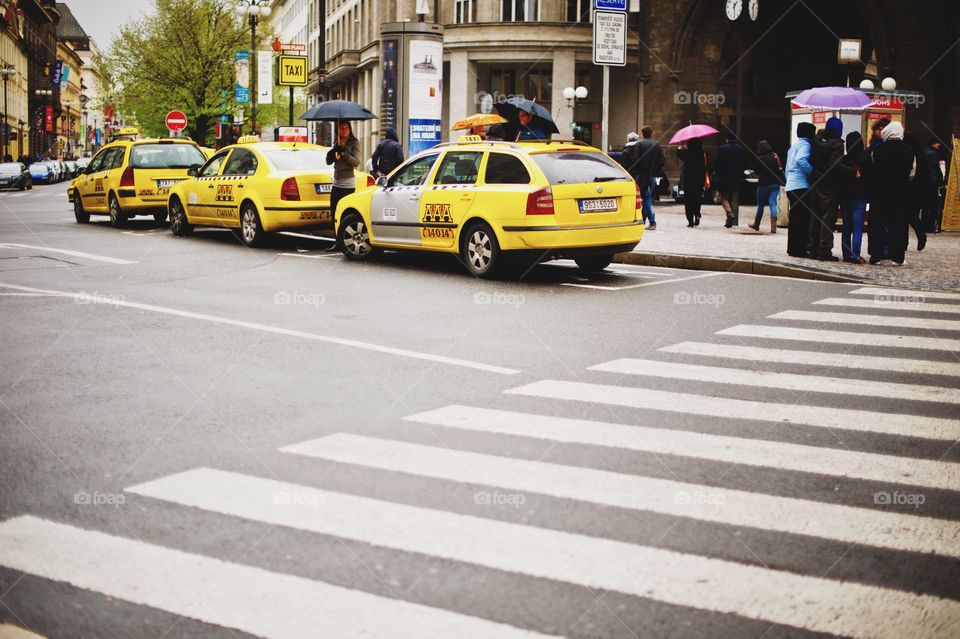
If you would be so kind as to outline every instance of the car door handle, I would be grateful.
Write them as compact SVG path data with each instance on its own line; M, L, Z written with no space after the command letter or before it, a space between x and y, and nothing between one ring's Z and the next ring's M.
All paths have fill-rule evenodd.
M414 202L416 202L420 200L419 196L413 196L409 198L409 201Z
M208 184L208 188L212 189L213 187L214 189L214 185L210 184L209 186Z

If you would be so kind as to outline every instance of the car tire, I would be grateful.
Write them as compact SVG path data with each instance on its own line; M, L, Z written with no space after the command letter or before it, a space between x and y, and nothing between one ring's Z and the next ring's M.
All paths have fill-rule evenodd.
M256 247L262 245L265 233L262 227L258 212L255 206L252 203L248 202L242 205L240 211L240 222L239 237L244 244L249 247Z
M23 191L26 189L26 186L24 182L21 182L21 183L18 188L18 190L22 192Z
M89 223L90 215L84 210L83 205L79 197L75 195L74 200L74 208L75 218L77 223L84 224Z
M593 273L600 272L610 265L613 260L614 254L602 254L598 255L588 255L575 258L575 262L582 271Z
M172 233L176 236L180 237L189 235L193 232L193 227L188 221L184 207L179 198L175 197L170 200L169 205L170 228Z
M501 268L504 259L495 234L489 226L481 221L469 226L466 231L461 237L460 256L468 271L473 275L483 279L487 279L495 277Z
M157 223L161 225L167 223L168 215L166 210L161 211L154 213L154 218Z
M365 261L376 255L379 251L370 244L369 231L361 215L355 212L349 212L341 219L337 234L337 240L345 257L350 260Z
M111 225L115 228L122 228L126 225L127 217L121 210L117 197L111 193L108 199L109 213Z

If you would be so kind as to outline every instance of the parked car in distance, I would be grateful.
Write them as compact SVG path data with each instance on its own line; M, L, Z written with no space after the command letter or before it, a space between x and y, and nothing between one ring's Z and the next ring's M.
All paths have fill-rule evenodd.
M32 179L30 171L22 164L18 162L0 163L0 189L13 189L15 188L19 190L32 189Z
M78 174L88 166L92 158L88 156L84 156L77 159L76 162L78 170Z
M51 184L55 182L53 167L49 163L43 162L38 162L30 165L29 170L32 180L35 182L46 184Z
M65 160L64 163L66 167L66 175L67 179L72 179L77 175L79 170L75 161L71 160Z
M62 179L62 170L58 162L51 160L47 160L43 162L43 163L50 167L52 174L52 179L50 183L59 183Z

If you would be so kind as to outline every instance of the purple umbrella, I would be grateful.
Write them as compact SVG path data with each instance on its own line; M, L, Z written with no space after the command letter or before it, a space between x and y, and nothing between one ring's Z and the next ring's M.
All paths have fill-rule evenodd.
M808 108L842 110L862 110L875 104L869 96L857 89L846 87L817 87L805 90L792 100L793 104L803 108Z
M691 124L678 130L670 140L668 144L679 144L692 139L705 137L719 133L719 131L710 126L702 124Z

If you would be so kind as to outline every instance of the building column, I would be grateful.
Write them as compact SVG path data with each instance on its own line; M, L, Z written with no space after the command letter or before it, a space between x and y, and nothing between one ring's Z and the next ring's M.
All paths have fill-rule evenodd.
M449 85L446 89L448 100L449 126L452 126L454 122L479 111L479 104L477 98L477 72L476 63L469 60L467 52L457 51L450 54L450 78ZM451 140L455 140L467 132L454 130L451 134Z
M568 87L576 87L576 65L575 52L571 50L555 50L553 56L552 83L552 98L553 114L561 137L572 138L573 132L570 125L573 123L574 109L568 108L567 101L563 95L563 88Z

